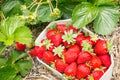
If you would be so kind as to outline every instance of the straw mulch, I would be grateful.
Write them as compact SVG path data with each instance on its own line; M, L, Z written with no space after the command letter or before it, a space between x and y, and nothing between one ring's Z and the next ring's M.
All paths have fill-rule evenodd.
M111 34L113 35L107 36L101 36L104 38L108 40L112 40L114 45L113 48L112 53L114 56L114 66L112 78L111 80L120 80L120 24L119 27L115 28L117 29ZM43 65L40 63L35 59L34 60L33 64L34 64L33 68L32 68L30 73L23 79L25 80L61 80L60 77L59 77L54 74L48 69ZM33 32L36 32L36 30L37 30L38 33L37 33L34 35L39 35L40 31L42 31L41 29L39 32L38 31L38 29L36 29L34 29Z

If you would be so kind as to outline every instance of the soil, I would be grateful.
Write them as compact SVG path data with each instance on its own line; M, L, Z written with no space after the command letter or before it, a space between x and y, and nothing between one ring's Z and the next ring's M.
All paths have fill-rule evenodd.
M112 34L113 35L106 36L102 36L103 38L108 40L112 40L114 45L113 48L112 52L111 52L114 56L114 66L112 75L112 79L110 80L120 80L120 23L117 28L116 28ZM25 80L61 80L61 78L57 76L51 71L43 65L36 60L36 59L37 58L33 59L33 68L32 68L30 73L23 79ZM47 24L44 25L40 25L39 27L35 27L32 29L34 36L33 34L35 40L36 38L45 27Z

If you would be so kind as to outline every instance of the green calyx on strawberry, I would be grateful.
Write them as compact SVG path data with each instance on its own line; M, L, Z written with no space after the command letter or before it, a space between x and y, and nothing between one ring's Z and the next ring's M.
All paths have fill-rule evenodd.
M75 38L77 37L77 33L73 33L73 30L71 30L68 32L65 31L63 37L62 35L63 42L67 41L68 44L75 42Z
M57 55L62 58L62 55L64 54L62 54L65 48L65 47L61 45L57 47L56 47L53 49L54 55Z
M43 45L46 46L46 49L50 49L52 47L53 43L51 43L51 40L46 39L43 41Z
M87 40L83 40L82 43L82 50L85 51L93 52L92 46Z

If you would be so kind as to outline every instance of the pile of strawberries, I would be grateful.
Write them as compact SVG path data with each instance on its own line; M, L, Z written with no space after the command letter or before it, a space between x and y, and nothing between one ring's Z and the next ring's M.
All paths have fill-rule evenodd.
M47 30L46 34L46 38L41 40L30 52L30 55L33 57L37 56L38 58L42 60L46 63L51 66L55 69L61 73L69 80L99 80L101 77L107 70L111 64L111 60L110 58L108 46L109 46L106 40L103 40L99 38L95 35L90 35L89 33L81 31L72 26L68 26L64 24L58 24L53 28L51 28Z

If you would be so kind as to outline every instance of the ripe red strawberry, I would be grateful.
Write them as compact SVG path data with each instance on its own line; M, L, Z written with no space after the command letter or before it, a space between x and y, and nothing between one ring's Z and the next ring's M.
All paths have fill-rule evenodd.
M71 64L66 67L64 73L68 76L76 76L77 68L77 64L74 62L71 63Z
M60 72L64 72L65 68L69 65L67 64L61 59L57 59L55 62L55 66L56 70Z
M30 57L35 57L36 56L36 52L35 49L33 49L28 53L32 56Z
M52 35L52 39L51 39L53 44L56 46L59 46L62 42L62 35L57 33L57 35L56 33L53 37Z
M80 53L80 47L76 44L71 46L68 48L68 51L74 52L78 54Z
M73 32L77 32L79 30L77 29L73 26L72 25L68 27L67 32L71 30L73 30Z
M85 39L84 34L85 33L80 33L76 38L76 42L81 48L82 41Z
M36 53L36 56L41 59L43 55L43 54L46 50L46 47L44 46L39 47L41 46L35 46L34 49Z
M77 59L78 53L77 53L73 51L69 51L69 50L63 54L64 56L64 60L65 58L66 63L71 63L75 61Z
M100 55L99 57L104 66L108 67L107 68L111 65L111 61L110 56L109 54L104 54L106 55Z
M26 45L19 42L16 42L16 49L20 51L24 51L26 49Z
M106 40L101 40L99 39L96 44L94 48L94 52L100 55L107 54L108 52L107 44Z
M54 61L55 57L54 59L54 54L53 53L49 51L45 51L43 54L43 58L42 56L43 61L47 63L48 64L49 64Z
M46 37L49 39L51 39L54 34L55 36L56 32L56 31L52 29L48 30L46 33Z
M62 43L64 47L65 46L67 48L71 46L71 45L75 43L70 43L69 45L67 41L66 41Z
M59 54L55 55L55 60L60 59L62 58L57 55Z
M102 71L95 71L91 73L90 76L92 76L94 80L98 80L102 77L103 73Z
M91 69L100 68L102 63L101 62L101 61L98 56L93 55L91 61L90 62L90 66L93 68Z
M64 32L66 29L67 28L65 24L57 24L56 29L57 27L57 31L58 30L63 33L64 33Z
M77 69L77 73L76 77L79 79L83 78L90 74L90 68L85 64L82 64L78 65Z
M86 52L83 51L79 53L77 61L77 64L86 63L84 62L90 61L92 56L91 56L89 52L85 51Z

